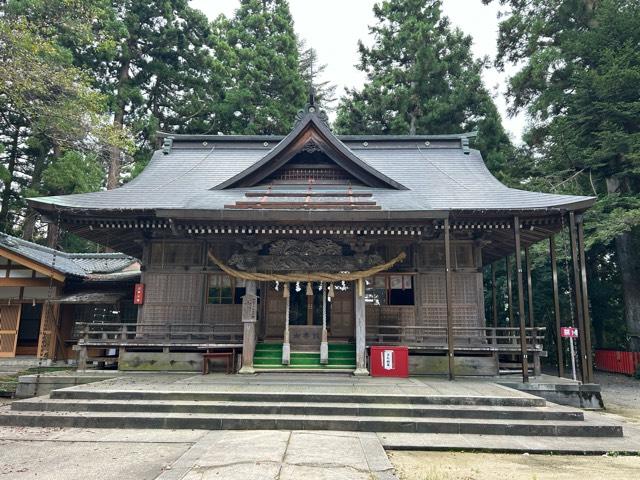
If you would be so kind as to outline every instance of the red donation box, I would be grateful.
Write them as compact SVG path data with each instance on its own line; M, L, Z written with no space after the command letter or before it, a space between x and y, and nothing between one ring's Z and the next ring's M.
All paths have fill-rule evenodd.
M409 377L408 366L408 347L372 346L370 350L370 372L373 377Z
M139 284L135 284L134 290L134 294L133 303L137 305L142 305L144 302L144 284L138 283Z

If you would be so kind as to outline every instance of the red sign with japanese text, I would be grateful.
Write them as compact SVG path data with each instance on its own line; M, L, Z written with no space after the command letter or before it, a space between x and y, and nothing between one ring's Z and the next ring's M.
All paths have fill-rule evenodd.
M144 284L138 283L139 284L135 284L134 290L134 294L133 303L137 305L140 305L144 303Z
M578 329L574 327L561 327L561 337L566 338L577 338L578 336Z

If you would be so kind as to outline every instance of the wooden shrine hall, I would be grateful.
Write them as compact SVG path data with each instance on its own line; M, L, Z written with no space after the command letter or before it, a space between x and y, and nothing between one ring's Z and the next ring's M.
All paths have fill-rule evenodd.
M159 135L162 143L140 176L116 190L29 199L29 204L49 220L80 236L141 259L144 294L135 325L86 324L80 346L117 348L128 365L151 358L159 368L207 352L241 352L241 372L280 369L320 369L368 374L368 350L374 345L401 345L409 348L411 374L496 375L507 366L516 366L525 380L540 372L540 357L545 355L545 336L558 339L561 325L579 326L582 381L591 382L589 315L583 241L583 212L593 204L593 198L522 191L502 185L487 169L479 151L469 147L474 134L401 136L335 136L328 126L326 115L310 103L300 112L288 136ZM576 319L560 317L557 274L553 275L555 303L553 333L533 321L531 272L526 267L530 246L538 242L547 242L555 271L554 235L566 227L570 232ZM509 306L497 301L495 283L485 282L483 273L505 259L516 269L509 277ZM485 316L485 290L493 304Z

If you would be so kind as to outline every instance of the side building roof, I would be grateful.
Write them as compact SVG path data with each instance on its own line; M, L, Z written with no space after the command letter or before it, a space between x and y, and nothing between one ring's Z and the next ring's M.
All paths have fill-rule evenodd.
M0 233L0 254L4 250L37 263L47 268L66 276L85 278L107 274L118 274L138 261L136 258L120 253L70 253L52 249L23 239Z

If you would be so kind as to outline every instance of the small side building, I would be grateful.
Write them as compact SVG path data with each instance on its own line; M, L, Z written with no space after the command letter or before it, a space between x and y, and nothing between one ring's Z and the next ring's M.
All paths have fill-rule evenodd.
M15 357L35 357L53 360L66 360L76 358L72 347L79 335L77 324L113 322L136 322L137 310L133 303L134 284L140 279L140 266L136 258L120 253L69 253L56 250L4 234L0 234L0 358Z

